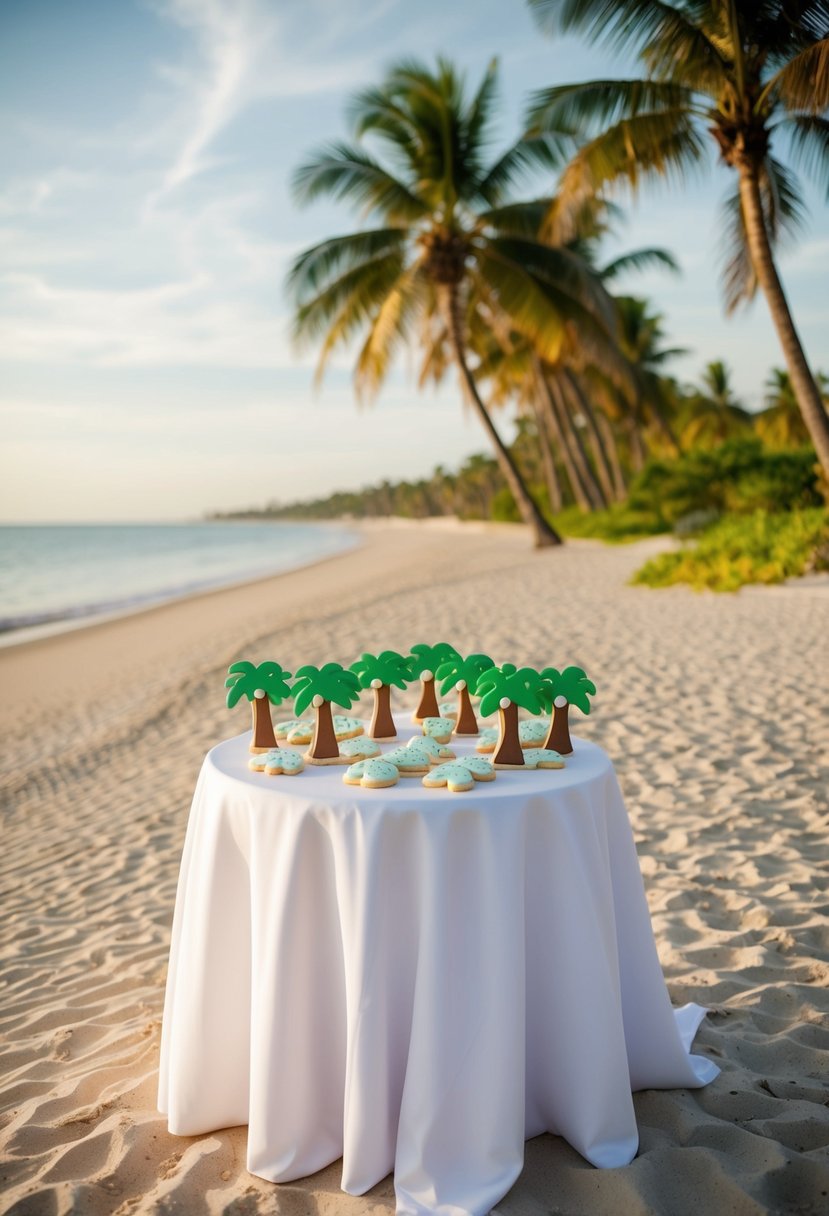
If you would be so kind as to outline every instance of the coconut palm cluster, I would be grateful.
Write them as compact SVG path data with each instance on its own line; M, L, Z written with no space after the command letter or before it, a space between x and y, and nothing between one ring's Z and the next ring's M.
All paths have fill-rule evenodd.
M334 705L350 711L364 690L372 692L373 712L366 734L374 741L392 741L398 736L391 706L392 688L404 690L411 684L419 683L419 700L411 718L429 734L444 741L451 737L476 737L479 733L478 715L485 718L497 714L499 725L493 762L496 767L521 767L525 764L519 727L519 709L534 715L549 714L549 725L542 746L566 756L574 751L569 732L569 712L571 705L588 715L595 686L580 667L535 669L506 662L500 665L483 652L464 655L449 643L416 643L406 655L390 650L363 653L347 667L337 662L301 666L294 675L273 660L256 665L245 660L231 664L225 684L229 709L245 697L252 706L251 753L262 753L279 747L270 709L291 697L297 724L308 709L314 710L310 745L304 757L312 764L336 763L341 758L339 744L343 729L355 734L354 719L338 721ZM438 695L454 698L453 702L438 702Z

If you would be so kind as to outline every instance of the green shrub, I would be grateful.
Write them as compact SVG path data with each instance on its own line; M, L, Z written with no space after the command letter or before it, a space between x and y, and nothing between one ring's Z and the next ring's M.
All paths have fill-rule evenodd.
M632 582L657 587L686 583L697 589L707 588L718 591L734 591L746 583L778 583L814 568L829 568L829 512L825 509L814 508L801 511L772 513L757 511L750 515L730 516L714 524L694 545L650 559L633 575Z
M600 539L613 543L630 542L668 530L668 526L658 515L651 511L632 510L627 504L621 504L605 510L587 513L574 506L557 513L553 518L554 525L563 536Z

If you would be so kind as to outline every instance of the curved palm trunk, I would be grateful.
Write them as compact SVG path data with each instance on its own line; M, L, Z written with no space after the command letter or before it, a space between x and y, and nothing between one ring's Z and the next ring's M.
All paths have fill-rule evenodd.
M454 734L460 736L475 736L479 734L478 724L467 686L464 684L463 688L457 688L458 696L458 709Z
M440 302L449 334L453 352L469 402L478 415L492 443L499 466L525 522L532 530L534 547L538 548L561 544L563 540L543 517L527 488L510 453L501 439L477 390L473 377L466 363L459 297L457 287L449 284L439 284L438 289Z
M421 678L421 692L418 704L413 714L413 721L419 725L427 717L439 717L439 708L436 696L434 675L428 679Z
M551 386L539 365L537 369L537 379L542 396L541 401L545 416L563 461L574 498L581 511L590 512L591 504L577 467L558 411L556 399Z
M617 441L611 425L605 413L600 409L597 413L597 422L604 439L605 448L609 461L612 475L615 501L623 501L627 494L627 489L619 455Z
M580 430L575 420L574 400L564 372L557 377L560 405L572 448L593 509L602 509L606 504L587 457Z
M588 395L571 372L566 372L566 377L574 398L586 421L588 435L593 453L598 477L605 500L605 506L614 500L614 492L608 460L593 408Z
M339 748L334 731L331 702L323 701L322 705L315 707L315 725L312 740L305 758L314 761L320 761L331 760L339 757Z
M368 732L370 738L382 741L395 739L397 735L396 728L391 711L391 687L384 684L377 688L373 689L374 699L373 713Z
M253 753L261 753L278 747L273 728L271 716L269 699L266 695L262 697L254 697L252 701L252 737L249 750Z
M493 763L496 767L500 765L512 767L523 766L525 763L518 730L518 709L515 703L511 703L505 708L499 708L499 739L493 759Z
M536 421L543 468L551 510L556 513L562 509L563 501L560 480L552 453L548 423L541 405L536 394L532 394L532 406Z
M554 706L550 730L543 747L557 751L561 755L569 755L574 751L569 732L569 702L561 706Z
M774 261L763 214L756 167L750 160L739 165L740 195L747 239L754 269L767 300L772 320L779 338L799 407L825 476L829 479L829 421L817 385L808 365Z

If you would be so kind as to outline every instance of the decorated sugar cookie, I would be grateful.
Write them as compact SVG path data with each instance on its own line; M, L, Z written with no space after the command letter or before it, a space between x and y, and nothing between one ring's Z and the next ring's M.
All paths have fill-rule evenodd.
M544 746L557 751L564 756L574 752L569 732L569 705L574 705L586 715L590 714L590 697L596 693L595 683L588 679L583 669L570 665L561 672L551 666L542 670L542 698L552 714L549 731Z
M400 772L396 766L385 759L364 759L349 766L343 776L343 782L352 785L359 785L365 788L388 788L398 783L400 776Z
M372 739L389 740L396 738L397 734L391 710L391 686L404 689L413 678L408 660L395 651L386 650L377 655L365 653L349 667L356 674L363 689L371 688L374 695L374 709L368 733Z
M499 736L493 757L495 768L521 768L525 763L519 735L518 706L522 707L532 714L538 714L542 709L541 699L543 684L541 675L532 668L524 667L517 669L514 664L506 663L499 667L494 667L484 671L476 684L476 692L481 698L480 706L482 714L486 716L497 711L499 715Z
M376 741L364 735L343 740L339 745L340 756L345 759L350 758L372 758L380 755L381 749Z
M421 728L424 736L429 736L439 743L444 744L448 743L455 725L454 721L435 716L437 717L425 717L421 723Z
M522 749L535 748L542 748L549 732L549 722L543 717L519 721L518 731Z
M433 645L421 643L412 646L409 658L410 669L414 676L419 676L421 683L421 690L419 703L412 716L412 720L420 725L425 717L439 717L435 688L435 671L440 665L458 654L454 647L444 641Z
M295 713L300 718L305 710L312 706L315 713L314 733L304 758L311 764L335 764L340 762L339 750L332 713L332 703L349 708L359 698L359 684L356 675L333 661L324 665L321 669L311 665L305 665L298 670L293 688L295 695ZM357 723L362 730L358 719L351 719Z
M455 759L455 754L450 747L438 743L428 735L412 736L407 745L410 748L414 747L419 751L425 752L428 756L431 764L439 764Z
M487 754L494 752L498 743L499 736L499 732L498 728L484 728L479 734L476 744L476 752Z
M438 704L438 716L454 719L457 717L457 705L455 701L445 701Z
M305 719L291 718L293 719L284 720L277 722L274 726L274 732L277 740L286 739L290 732L296 728L308 726L313 728L313 719Z
M446 787L453 792L463 792L472 789L475 781L486 781L493 780L496 774L491 764L480 757L464 757L463 759L439 765L423 777L422 784L428 788Z
M233 708L244 695L252 704L252 736L249 750L255 754L277 747L270 711L270 703L278 705L291 691L287 682L291 677L291 673L283 670L278 663L268 661L256 666L248 661L238 661L229 667L225 685L229 690L226 700L228 708Z
M333 714L333 723L335 735L338 741L353 738L364 734L364 722L360 719L349 715Z
M298 753L288 748L276 748L269 751L252 755L248 767L255 772L263 772L269 775L296 775L304 769L304 761Z
M384 754L383 759L395 765L400 772L401 776L415 776L422 775L427 772L431 766L431 761L428 752L415 747L404 746Z
M557 751L542 747L525 749L524 754L525 767L532 769L565 769L565 761Z
M475 689L478 680L484 671L494 666L494 662L489 656L482 654L472 654L463 659L460 655L451 657L439 666L436 672L436 678L443 681L441 685L441 692L444 696L453 688L458 694L457 710L455 714L456 722L454 733L459 736L474 736L478 734L478 725L469 692Z

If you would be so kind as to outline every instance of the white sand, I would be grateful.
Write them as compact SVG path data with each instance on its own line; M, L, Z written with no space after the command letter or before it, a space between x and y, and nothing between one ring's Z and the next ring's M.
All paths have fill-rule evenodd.
M615 760L634 825L660 954L674 1002L698 1001L714 1010L697 1038L697 1049L717 1059L722 1076L704 1091L645 1092L635 1097L641 1153L626 1169L595 1171L562 1141L545 1135L527 1144L525 1172L497 1212L627 1216L648 1213L817 1213L829 1210L829 872L827 842L829 771L829 596L822 587L795 586L720 597L626 587L626 578L659 541L612 549L586 542L535 555L520 531L375 527L363 549L301 572L0 652L3 919L2 924L2 1211L24 1216L154 1213L342 1213L393 1212L391 1179L358 1200L339 1192L339 1166L280 1189L246 1174L244 1127L192 1140L171 1137L154 1109L161 1009L177 871L192 789L206 748L247 726L246 706L225 710L223 676L234 658L348 662L362 649L439 639L529 664L582 664L600 687L593 714L575 730L605 746Z

